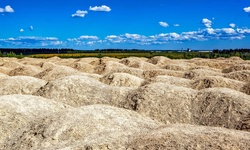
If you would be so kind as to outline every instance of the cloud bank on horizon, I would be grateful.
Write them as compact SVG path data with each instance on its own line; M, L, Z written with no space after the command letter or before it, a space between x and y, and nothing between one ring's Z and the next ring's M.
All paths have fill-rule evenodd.
M239 3L235 0L228 1L228 8L231 12L225 13L221 7L216 7L211 3L211 9L218 9L222 12L215 11L212 13L205 9L198 9L203 5L200 3L194 6L194 4L189 4L190 10L181 10L184 12L172 11L178 7L187 8L187 4L181 5L184 0L176 0L180 3L179 7L177 2L167 2L160 0L148 1L148 3L142 1L134 2L132 7L129 0L125 3L113 2L104 2L101 0L96 0L96 2L70 2L74 4L63 1L58 9L55 7L57 0L54 3L47 0L40 5L42 9L28 11L26 6L19 2L11 2L7 0L2 0L7 3L4 5L0 1L0 15L1 19L0 38L0 47L50 47L83 49L110 48L129 48L158 49L178 49L188 47L192 47L196 49L233 48L250 48L249 42L250 38L250 19L248 15L250 15L250 2L242 1ZM29 5L38 5L35 1ZM51 8L42 4L51 4ZM33 17L40 14L40 18ZM25 18L25 21L21 20L21 17ZM229 13L238 14L233 16ZM8 24L12 21L12 25ZM143 7L136 7L141 5Z

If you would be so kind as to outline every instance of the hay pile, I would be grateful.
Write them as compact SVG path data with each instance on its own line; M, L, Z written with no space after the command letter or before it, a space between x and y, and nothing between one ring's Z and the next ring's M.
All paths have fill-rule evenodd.
M223 72L224 73L228 73L238 71L246 70L250 70L250 65L248 64L238 64L236 65L235 65L231 67L223 69L222 73Z
M14 77L10 77L0 78L0 95L18 94L32 94L35 92L36 92L47 83L46 81L32 77L26 76L12 76Z
M129 57L131 58L125 58L120 61L120 63L121 63L129 67L142 69L143 70L157 69L158 67L158 66L151 64L153 63L147 63L149 62L142 61L142 59L134 57Z
M36 94L37 95L47 98L55 100L75 107L79 107L87 105L98 104L107 104L112 106L123 107L125 99L127 95L134 88L122 87L116 87L107 85L99 81L89 77L85 76L68 76L63 78L62 78L52 81L51 81L38 91Z
M215 128L200 126L186 125L172 124L174 125L169 125L150 132L139 135L130 140L126 147L128 149L158 149L164 150L167 149L249 149L250 145L250 133L220 128Z
M141 87L133 93L128 96L128 100L127 101L128 103L126 107L130 109L134 110L139 113L143 114L161 122L166 123L192 123L191 104L191 103L195 97L196 93L196 91L189 88L187 88L171 85L170 84L157 82L158 83L154 83L146 85L142 87Z
M87 58L81 58L77 61L79 62L86 63L91 65L96 66L101 64L101 59L92 57L91 58L89 57Z
M143 73L145 79L148 79L156 77L160 75L165 75L177 77L183 77L185 73L182 71L177 71L162 69L153 69L149 70L145 70Z
M218 76L205 76L207 77L202 77L197 79L193 81L192 86L193 89L202 90L200 89L208 88L219 87L223 87L233 89L239 91L240 91L240 88L241 90L243 84L245 83L243 82L242 82L235 80L230 79Z
M250 95L250 82L246 83L245 83L241 89L240 91L249 95Z
M106 84L114 86L118 86L133 87L139 87L142 83L144 80L138 77L134 76L130 74L124 73L111 73L109 74L108 74L101 78L100 81Z
M211 68L220 69L224 69L232 66L235 63L230 62L232 63L228 62L225 62L225 59L212 59L214 60L206 59L191 59L191 62L197 65L198 66L205 66Z
M165 66L170 63L172 62L172 60L166 57L160 56L157 56L153 57L150 59L146 61L160 67Z
M191 80L183 78L171 76L164 75L161 75L157 76L155 78L151 78L145 81L144 81L142 85L150 84L151 83L160 82L169 84L177 86L185 87L189 87L187 88L191 87Z
M34 77L48 81L50 81L64 77L72 75L82 75L82 73L70 67L65 66L61 66L57 65L57 66L52 67L45 70L35 75Z
M250 82L250 70L244 70L242 71L237 71L229 73L224 75L224 77L240 81L249 82Z
M95 68L94 66L87 63L82 62L78 61L80 62L75 62L70 64L69 66L81 72L92 73L94 72Z
M64 59L56 57L44 59L25 58L21 59L9 58L0 58L0 149L133 149L248 149L250 137L250 61L245 61L236 57L227 59L223 58L212 60L207 59L173 60L160 56L149 59L132 57L120 59L106 57L100 58Z
M186 65L181 64L169 64L165 66L162 68L169 70L181 71L185 71L190 69L185 66Z
M210 70L212 69L192 69L194 70L187 71L184 73L184 77L188 79L196 79L201 77L210 76L222 76L225 74L215 71Z
M228 128L233 129L237 129L242 120L250 113L250 95L247 95L243 93L226 88L208 88L210 89L205 89L198 92L197 96L194 100L192 104L192 111L194 122L197 124L208 126L215 126Z
M33 76L43 71L42 69L35 66L29 65L24 65L26 66L19 67L12 70L7 74L10 76Z
M45 116L49 116L52 113L60 111L64 109L69 106L60 104L44 98L40 97L33 96L27 95L7 95L3 96L0 96L0 135L1 133L0 140L0 149L9 149L5 147L2 147L9 141L13 138L22 136L23 133L26 129L32 122L36 122L37 119L42 118Z
M103 63L99 65L95 68L95 73L100 74L107 74L113 72L117 72L115 71L119 68L127 68L127 66L125 66L125 65L118 62L111 61L107 61L109 62Z
M52 116L49 116L43 119L38 122L31 124L30 129L24 132L22 136L15 139L17 141L8 142L6 148L11 149L60 149L68 147L68 148L73 149L77 148L82 149L87 149L91 148L100 149L102 148L117 149L124 147L130 136L132 136L150 131L150 130L158 128L160 124L154 121L149 118L142 116L132 111L127 110L103 105L94 105L90 106L86 106L76 109L70 109L65 111L61 113L57 113Z

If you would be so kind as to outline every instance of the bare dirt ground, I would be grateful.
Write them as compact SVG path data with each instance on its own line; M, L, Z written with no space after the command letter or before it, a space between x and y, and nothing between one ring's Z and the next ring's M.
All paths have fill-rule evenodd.
M16 149L52 149L127 149L131 150L140 149L250 149L250 62L236 57L230 58L209 59L173 60L160 56L149 59L133 57L121 59L109 58L100 58L62 59L56 57L44 59L25 58L21 59L11 58L0 58L0 148L9 150Z

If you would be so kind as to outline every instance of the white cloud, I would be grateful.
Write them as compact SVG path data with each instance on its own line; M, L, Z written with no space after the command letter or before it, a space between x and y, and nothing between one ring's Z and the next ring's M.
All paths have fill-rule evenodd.
M202 21L202 23L205 27L210 28L211 28L212 22L212 21L206 18L203 18Z
M160 23L159 21L160 26L164 27L168 27L169 26L168 23L160 21Z
M204 29L206 30L208 34L215 34L215 30L212 28L208 28Z
M96 36L92 36L84 35L82 36L81 36L77 39L81 39L92 40L98 40L98 37Z
M13 7L12 9L11 6L7 5L5 8L5 12L9 13L13 13L14 11Z
M93 6L95 7L90 6L89 9L89 10L94 11L99 11L110 12L111 10L112 9L108 6L104 5L100 6Z
M236 31L234 29L230 28L222 28L221 31L223 31L227 34L236 34Z
M30 26L29 28L32 32L34 30L33 26Z
M181 25L178 24L174 24L175 27L179 27Z
M23 29L18 30L22 33L23 31L24 33L24 29Z
M87 13L88 15L88 11L81 10L77 10L76 13L71 15L73 17L79 17L83 18Z
M246 13L250 13L250 6L248 7L243 8L243 9Z
M10 5L6 5L8 6L5 6L5 8L0 8L0 13L5 13L3 12L9 13L13 13L14 11L14 10Z
M228 25L232 28L235 28L236 26L236 24L232 23L231 23Z

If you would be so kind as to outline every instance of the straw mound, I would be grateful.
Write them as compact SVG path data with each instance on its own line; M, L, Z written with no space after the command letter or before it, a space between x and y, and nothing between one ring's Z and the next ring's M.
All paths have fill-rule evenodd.
M149 118L142 116L132 111L127 110L103 105L93 105L91 106L86 106L76 109L70 109L63 112L55 114L31 125L31 129L23 133L23 135L14 140L8 143L9 149L59 149L67 147L71 149L76 149L77 146L79 150L80 149L90 149L94 147L97 149L105 148L106 149L118 149L125 145L125 142L127 142L130 136L135 135L142 133L148 132L149 130L156 129L160 124L154 121Z
M222 70L220 69L212 68L205 66L193 66L195 67L190 67L190 70L194 70L199 69L199 70L203 69L208 70L219 73L222 73Z
M34 66L28 65L24 65L26 66L19 67L12 70L7 74L10 76L33 76L43 71L42 69Z
M50 62L41 62L37 65L43 69L47 69L59 66L54 63Z
M227 68L222 71L224 73L228 73L237 71L246 70L250 70L250 65L248 64L237 64L239 65L235 65L231 67Z
M34 77L42 79L47 81L51 81L57 79L67 76L74 75L82 75L82 73L70 67L65 66L61 66L57 65L56 67L52 67L41 72L34 76Z
M247 83L243 86L241 90L242 92L247 94L250 95L250 82Z
M177 77L182 77L184 76L184 72L182 71L164 70L166 69L153 69L151 70L147 70L143 72L144 78L147 79L153 78L160 75L165 75Z
M250 133L232 130L220 128L216 128L200 126L189 125L173 124L175 125L170 125L163 128L163 127L156 130L150 131L152 132L142 134L130 140L129 144L125 147L128 149L134 149L138 150L143 149L159 149L163 150L168 149L249 149L250 145Z
M24 65L16 61L16 59L12 60L11 58L10 60L6 60L1 63L0 66L0 67L4 67L8 68L13 69L24 66Z
M9 76L0 72L0 79L4 78L9 77Z
M50 62L57 62L62 60L62 59L56 56L46 59Z
M237 80L241 81L248 82L250 81L250 70L245 70L241 71L238 71L229 73L224 75L224 77Z
M249 112L248 116L244 117L241 121L239 125L238 125L236 129L241 130L247 131L250 132L250 114Z
M18 60L18 62L23 64L26 65L39 66L39 64L42 64L40 63L47 61L45 59L33 58L25 57L23 58Z
M172 85L164 83L162 83L156 82L158 83L154 83L147 85L146 85L140 88L133 93L128 96L128 101L127 107L147 116L164 123L192 123L191 105L191 101L195 98L196 93L197 92L189 88L186 88Z
M155 57L150 59L133 57L120 60L106 57L102 58L62 59L54 57L49 59L40 59L26 58L22 59L0 58L0 149L105 149L221 149L248 149L250 137L250 72L249 67L250 61L244 61L238 58L207 60L203 59L181 60L171 60L165 57ZM177 123L191 124L196 125L181 125ZM16 76L21 74L27 76Z
M117 68L117 69L112 71L111 73L125 73L130 74L137 77L142 78L144 78L144 74L143 76L144 71L142 69L134 68L127 67L123 67L121 68Z
M144 85L156 82L161 82L177 86L188 87L188 88L191 87L191 80L183 78L171 76L163 75L159 75L161 76L157 76L154 78L149 79L145 81L142 85Z
M157 56L153 57L146 62L148 62L154 64L158 66L165 66L170 63L172 62L172 60L166 57L162 56Z
M120 59L116 58L106 57L102 57L100 60L101 63L105 63L111 61L116 62L120 62Z
M193 69L195 70L188 71L184 73L184 77L188 79L196 79L201 77L212 76L223 76L223 73L213 71L209 69Z
M134 89L133 88L117 87L107 85L101 82L89 77L83 76L69 76L62 78L52 81L47 84L36 93L36 95L42 96L46 98L53 99L60 102L76 107L95 104L108 104L112 106L118 106L122 107L125 100L126 96L130 90Z
M128 67L125 65L118 62L108 61L110 62L108 62L101 64L100 65L95 67L95 73L103 75L111 73L126 73L136 76L140 78L143 78L143 70L141 69L136 68Z
M250 96L240 92L225 88L212 88L208 89L205 89L198 92L197 98L193 101L192 108L193 120L194 118L195 123L202 125L209 126L216 126L228 128L233 129L237 129L240 123L250 112Z
M0 140L0 149L8 149L2 147L5 142L14 137L18 137L22 135L23 130L32 122L35 122L36 119L41 118L45 116L50 116L52 112L53 113L61 110L68 106L57 103L50 100L45 99L45 98L27 95L8 95L4 96L0 96L0 135L1 133Z
M232 66L232 63L225 62L222 60L215 60L205 59L195 60L196 59L190 61L198 66L206 66L212 68L220 69L224 69L229 67Z
M99 65L95 68L95 73L100 74L107 74L113 72L114 72L119 68L127 68L127 66L125 66L125 65L118 62L111 61L107 61L109 62L103 63Z
M81 72L93 73L95 68L94 66L87 63L81 62L76 62L72 63L68 66L71 67Z
M169 64L165 66L162 68L169 70L181 71L185 71L190 69L186 66L182 64Z
M0 66L0 73L4 74L8 74L11 70L11 68L4 67Z
M233 89L238 91L243 87L241 86L245 83L243 82L241 82L236 80L228 79L223 77L217 76L205 76L207 77L202 77L194 81L193 80L192 87L193 89L202 90L200 89L208 88L219 87L223 87Z
M75 62L76 60L77 62L77 59L69 58L67 59L60 59L57 61L54 62L58 65L66 66Z
M100 81L106 84L114 86L118 86L133 87L139 87L142 83L144 80L138 77L134 76L130 74L124 73L110 73L112 74L108 74L101 78Z
M101 64L101 59L92 57L93 58L88 57L90 58L81 58L77 61L79 62L86 63L91 65L96 66Z
M121 63L129 67L142 69L143 70L156 69L159 67L157 66L156 66L150 63L143 61L139 58L129 57L131 58L125 58L120 61L120 63Z
M31 94L35 92L36 92L47 83L46 81L32 77L26 76L14 76L12 77L0 78L0 95L17 94Z

